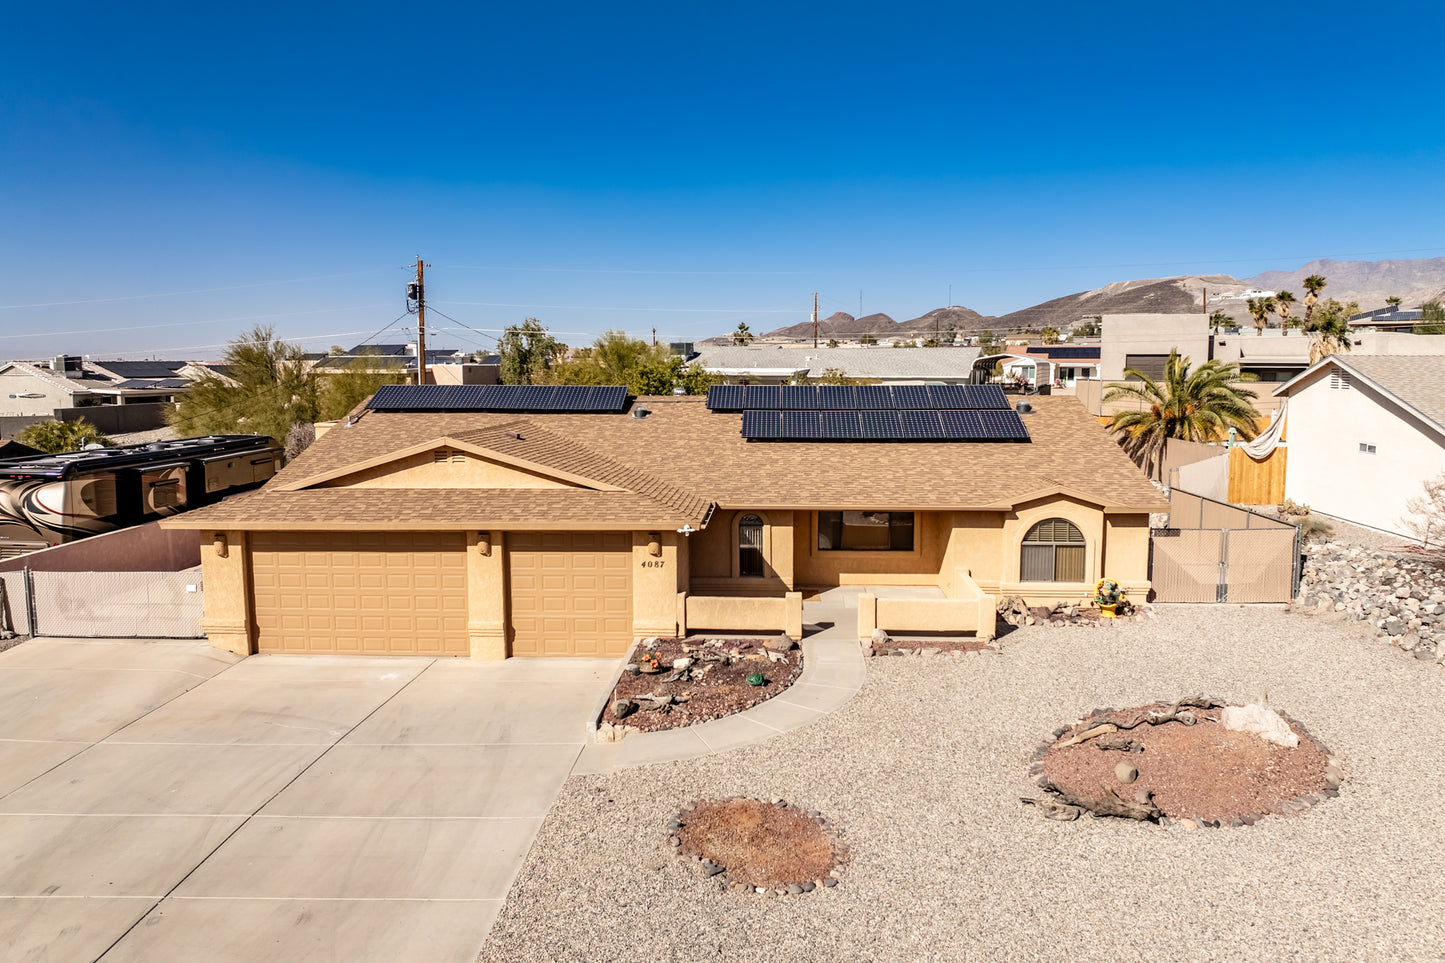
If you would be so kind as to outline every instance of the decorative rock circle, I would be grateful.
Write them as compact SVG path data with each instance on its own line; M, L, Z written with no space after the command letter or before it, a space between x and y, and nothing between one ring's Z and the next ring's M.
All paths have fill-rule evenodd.
M1229 709L1222 703L1202 696L1124 709L1098 708L1073 725L1061 727L1034 753L1029 774L1046 793L1043 799L1023 798L1049 819L1071 820L1086 812L1191 828L1253 825L1263 815L1296 815L1338 793L1344 777L1338 764L1298 721L1263 705Z

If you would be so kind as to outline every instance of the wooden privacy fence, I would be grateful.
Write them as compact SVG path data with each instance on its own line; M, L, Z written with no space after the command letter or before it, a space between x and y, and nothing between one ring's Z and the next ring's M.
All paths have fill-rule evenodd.
M1153 530L1151 541L1151 577L1157 602L1227 602L1236 603L1287 602L1296 595L1299 580L1300 534L1298 527L1231 505L1176 489L1171 492L1170 528Z

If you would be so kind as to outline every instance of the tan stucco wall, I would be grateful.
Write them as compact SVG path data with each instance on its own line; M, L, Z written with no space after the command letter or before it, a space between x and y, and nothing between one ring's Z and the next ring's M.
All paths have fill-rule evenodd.
M68 407L74 403L71 394L48 382L25 371L13 369L0 374L0 416L21 416L42 415L50 418L56 408ZM32 398L10 398L11 394L39 393L42 397Z
M210 645L242 656L254 653L253 609L249 564L249 550L246 533L237 531L205 531L200 533L203 594L203 614L201 625ZM224 558L218 550L218 545L224 553Z
M445 463L436 463L431 450L325 482L317 487L397 488L560 488L579 487L566 482L512 466L478 457L470 453L447 449L451 453ZM459 454L463 456L461 462L453 459Z
M499 660L509 656L507 589L505 562L505 536L504 532L488 531L467 533L467 550L468 635L471 658L481 660Z
M795 582L799 587L824 588L846 585L938 585L938 575L951 530L951 513L915 512L914 549L909 552L881 551L818 551L817 513L812 511L795 512L794 543Z
M674 636L678 633L677 602L680 574L679 543L683 537L674 531L632 532L633 636L639 638L654 636ZM657 536L661 555L653 555L649 549L653 534Z
M781 596L795 587L794 562L794 517L807 514L780 510L718 510L706 530L690 537L691 571L686 590L699 595L736 595ZM745 514L756 514L763 520L764 577L741 578L738 573L738 523Z

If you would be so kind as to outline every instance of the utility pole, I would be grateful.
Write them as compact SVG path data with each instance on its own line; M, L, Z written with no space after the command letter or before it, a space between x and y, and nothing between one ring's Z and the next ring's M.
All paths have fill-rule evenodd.
M818 325L819 321L818 316L818 295L816 291L814 294L814 301L812 313L812 318L814 342L814 348L818 347L819 332Z
M652 329L652 344L654 347L657 345L656 330L655 324Z
M424 265L422 260L419 256L416 263L416 274L415 281L408 285L408 299L416 301L418 320L418 384L427 384L427 373L425 333Z

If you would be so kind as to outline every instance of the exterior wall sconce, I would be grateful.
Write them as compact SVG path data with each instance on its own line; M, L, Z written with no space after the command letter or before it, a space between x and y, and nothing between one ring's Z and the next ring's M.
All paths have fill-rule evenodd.
M228 540L225 533L216 533L213 538L213 546L215 554L220 558L224 558L228 557Z
M490 532L479 532L477 546L480 555L485 556L490 556L492 552L492 548Z
M660 557L662 553L660 534L652 531L649 535L648 553L655 557Z

